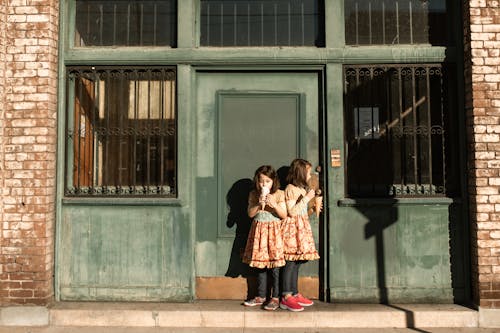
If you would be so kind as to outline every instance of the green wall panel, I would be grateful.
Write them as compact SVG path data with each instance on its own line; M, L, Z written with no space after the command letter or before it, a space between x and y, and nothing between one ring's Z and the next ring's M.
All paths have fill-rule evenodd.
M330 293L333 300L343 302L453 302L450 238L448 229L450 224L449 205L410 205L393 204L379 205L367 205L341 206L337 208L330 223L330 263Z
M180 208L155 206L142 207L112 206L77 206L64 206L62 210L60 257L60 284L61 300L171 300L189 300L191 296L191 266L192 250L189 245L190 228Z

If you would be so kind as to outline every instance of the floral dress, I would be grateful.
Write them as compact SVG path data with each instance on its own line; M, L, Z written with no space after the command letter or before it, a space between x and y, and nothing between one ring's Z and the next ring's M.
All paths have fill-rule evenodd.
M283 250L283 240L281 230L281 220L273 209L266 205L265 210L259 210L253 220L249 233L243 257L243 262L249 264L250 267L263 268L274 268L284 266L285 262ZM249 196L249 208L259 204L259 197L256 191L252 191ZM275 198L277 204L284 202L284 191L278 190L272 194Z
M284 248L284 256L286 261L293 261L314 260L319 259L319 255L316 249L314 240L309 220L308 209L308 203L301 199L306 195L306 190L290 184L285 188L285 200L287 204L288 217L283 222L283 228L282 228ZM289 201L293 201L296 203L294 207L289 207Z

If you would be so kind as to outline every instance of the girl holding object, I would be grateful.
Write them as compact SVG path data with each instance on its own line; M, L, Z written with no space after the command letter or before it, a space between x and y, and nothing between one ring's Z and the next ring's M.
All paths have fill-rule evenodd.
M249 217L253 219L242 261L257 269L257 280L258 296L244 302L244 306L259 306L265 303L267 291L267 278L269 270L273 278L271 299L263 308L267 310L276 310L279 306L279 268L285 265L283 246L283 240L281 230L281 220L287 217L287 211L283 191L279 189L279 182L277 174L273 167L265 165L257 169L254 176L254 190L249 194L248 213Z
M309 260L315 260L319 258L315 245L309 219L309 215L313 213L315 209L309 209L309 202L315 198L315 190L309 190L308 182L311 177L311 163L303 159L295 159L291 164L287 178L289 184L285 189L285 199L288 217L284 220L283 231L284 253L286 264L282 272L283 286L282 296L280 307L292 311L302 311L304 306L312 306L313 302L301 295L298 291L298 278L300 265Z

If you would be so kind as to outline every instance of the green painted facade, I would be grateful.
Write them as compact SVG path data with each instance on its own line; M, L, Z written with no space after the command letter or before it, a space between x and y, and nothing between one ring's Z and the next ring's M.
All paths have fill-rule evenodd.
M343 40L343 4L341 0L325 1L326 48L198 48L198 2L194 0L178 1L178 48L72 48L72 0L61 1L59 123L56 246L56 300L157 301L188 301L195 298L195 277L200 276L224 276L227 272L236 236L235 227L227 224L226 190L245 173L249 179L259 164L272 163L277 167L290 163L293 151L323 168L323 185L326 197L325 211L321 219L312 221L322 258L301 271L303 275L320 277L323 299L338 302L465 302L469 299L467 243L468 235L464 189L460 198L363 200L345 199L345 166L330 167L330 149L337 149L344 154L343 99L342 64L415 63L460 62L460 47L394 46L346 47ZM63 191L65 155L64 129L66 109L65 65L162 65L177 66L178 156L177 160L179 193L177 199L123 198L66 198ZM260 150L229 150L240 163L221 173L228 153L220 139L238 136L237 128L231 128L231 118L219 118L225 114L224 103L240 103L244 111L244 98L251 98L253 103L271 98L295 105L298 124L289 135L297 139L285 153L278 147L262 151L261 160L251 159L246 163L243 159ZM464 112L461 108L457 113L462 125ZM456 31L461 31L458 18ZM260 143L249 137L248 142Z

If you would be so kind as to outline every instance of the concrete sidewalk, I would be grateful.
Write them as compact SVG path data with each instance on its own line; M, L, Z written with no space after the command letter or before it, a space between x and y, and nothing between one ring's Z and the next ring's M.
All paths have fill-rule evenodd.
M108 328L101 327L97 328L93 327L11 327L0 327L0 333L499 333L500 329L484 328L419 328L415 329L407 328L370 328L366 329L346 328L335 328L314 329L302 328L298 329L280 328L179 328L174 327L170 328L126 328L122 327Z
M334 304L318 302L313 306L298 313L281 310L272 312L242 306L240 301L198 301L191 303L122 303L100 302L60 302L47 307L24 306L0 308L0 333L105 333L202 332L210 333L217 332L289 332L293 333L304 332L324 333L329 332L363 333L380 332L400 333L405 332L415 332L446 333L450 332L477 333L500 332L500 328L494 329L481 328L478 311L454 304L415 304L393 305L367 304Z

